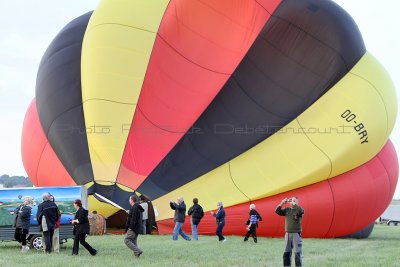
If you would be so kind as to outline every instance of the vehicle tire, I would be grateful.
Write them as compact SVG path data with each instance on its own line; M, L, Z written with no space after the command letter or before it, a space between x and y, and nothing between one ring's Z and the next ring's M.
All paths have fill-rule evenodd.
M33 235L32 238L31 237L29 244L30 242L30 247L31 249L42 250L43 248L43 242L42 235Z
M395 226L396 224L396 223L392 221L388 221L387 224L389 226Z

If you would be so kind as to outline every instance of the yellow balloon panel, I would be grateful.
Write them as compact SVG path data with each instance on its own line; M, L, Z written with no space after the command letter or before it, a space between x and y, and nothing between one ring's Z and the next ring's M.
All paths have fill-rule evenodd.
M157 32L161 19L170 0L145 1L139 0L102 0L91 17L88 27L89 30L93 28L106 23L113 24L126 25L140 29L153 32Z
M395 87L392 80L389 75L385 69L374 56L367 52L362 59L365 64L357 64L351 71L352 74L356 75L370 83L378 93L382 99L384 103L387 115L387 129L386 136L389 136L393 129L396 120L398 107L397 106L397 99Z
M357 76L351 72L342 79L330 90L322 97L306 110L298 119L299 123L303 127L311 141L318 147L328 155L332 162L332 170L331 177L344 173L366 162L376 155L381 149L387 140L389 136L388 128L392 127L387 125L389 113L394 109L396 105L390 107L384 104L392 102L382 97L392 95L389 93L380 95L380 91L394 91L393 87L381 85L390 85L387 83L375 84L367 80L366 73L362 73L362 70L376 70L379 74L379 70L383 67L376 61L371 61L369 56L365 56L357 64L359 71ZM382 81L386 77L380 77ZM390 79L387 75L386 79Z
M273 195L309 184L318 182L322 179L329 177L331 170L331 164L329 158L317 147L312 144L297 121L298 120L294 120L272 136L246 152L231 161L231 172L232 178L236 185L251 199L255 199Z
M102 215L107 218L115 213L120 210L120 209L113 206L109 204L102 202L98 201L96 198L91 195L89 196L88 197L88 204L89 212L97 211L97 213Z
M130 126L141 89L158 28L169 1L151 1L103 0L93 14L83 40L81 74L82 78L82 95L85 120L87 131L89 149L94 175L96 181L115 181L117 175Z
M136 104L138 99L155 39L155 34L145 31L130 28L125 26L108 24L97 27L86 33L84 43L82 59L82 97L83 101L90 99L104 99L124 103Z
M121 161L133 115L134 105L124 105L112 102L96 100L89 100L83 104L88 142L93 172L96 181L104 181L115 182Z
M201 179L197 179L188 183L181 187L157 199L153 200L153 204L158 212L157 221L173 217L174 212L170 207L169 202L172 200L176 201L178 197L182 196L188 208L190 206L194 197L198 197L204 211L216 209L217 201L220 201L223 195L224 201L224 206L229 206L238 203L249 201L234 185L230 177L229 164L225 164L210 172L201 177Z

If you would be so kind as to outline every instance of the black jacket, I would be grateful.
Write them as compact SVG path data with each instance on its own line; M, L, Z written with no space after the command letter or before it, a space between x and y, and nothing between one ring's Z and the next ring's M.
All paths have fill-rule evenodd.
M204 212L202 207L198 204L194 204L193 206L189 208L188 213L188 215L192 215L192 221L194 225L198 225L199 224L201 220L204 215Z
M79 207L75 215L74 219L78 219L79 223L75 223L74 226L74 235L83 234L89 234L90 232L90 226L88 218L88 211L81 207Z
M136 203L135 204L131 206L127 220L126 227L125 231L126 230L127 232L128 228L135 232L136 234L140 234L143 233L142 222L142 214L144 211L143 207L140 204Z
M170 205L171 209L175 210L174 219L175 223L176 222L184 223L185 219L186 207L185 203L183 202L180 204L178 204L174 202L170 202Z
M14 213L16 214L15 221L15 227L29 230L30 226L30 219L32 207L25 205L20 205L15 211Z
M49 200L42 202L38 207L37 215L36 215L38 223L40 226L41 230L43 230L42 227L42 223L43 217L45 218L47 225L48 229L54 229L59 216L59 210L57 206L54 202L53 202Z

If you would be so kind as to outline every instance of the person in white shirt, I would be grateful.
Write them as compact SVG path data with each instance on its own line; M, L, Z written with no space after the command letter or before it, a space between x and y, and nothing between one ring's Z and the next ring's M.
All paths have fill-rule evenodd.
M147 229L148 213L148 204L145 197L142 194L139 198L140 202L140 205L144 210L142 214L142 220L143 234L145 234L147 233Z

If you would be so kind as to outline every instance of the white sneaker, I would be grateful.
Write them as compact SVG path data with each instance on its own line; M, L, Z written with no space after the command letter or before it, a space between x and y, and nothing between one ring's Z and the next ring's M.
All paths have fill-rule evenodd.
M29 251L29 246L22 246L21 251L23 253L25 253Z
M226 242L227 241L226 237L223 241L222 239L222 242Z

